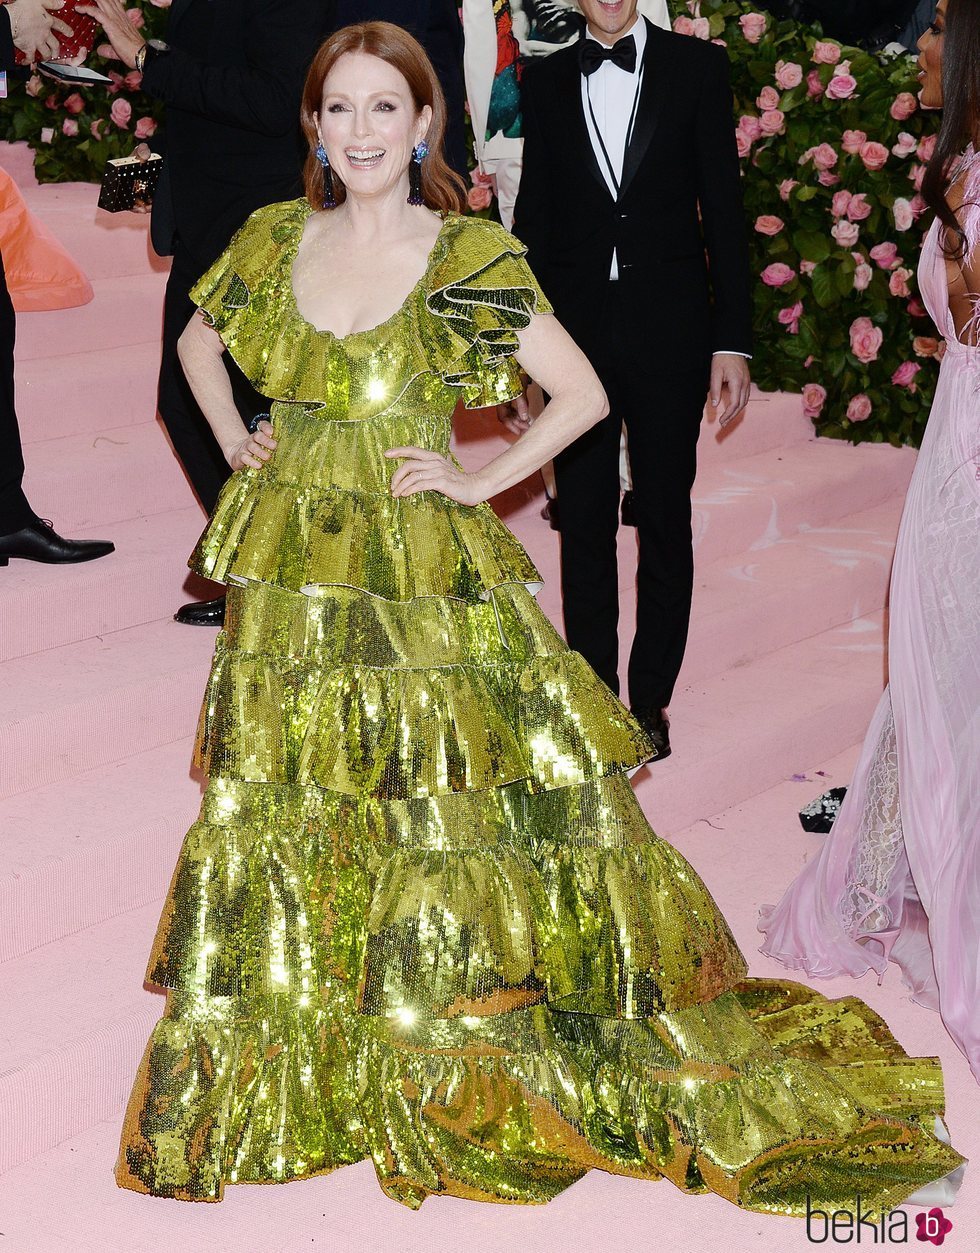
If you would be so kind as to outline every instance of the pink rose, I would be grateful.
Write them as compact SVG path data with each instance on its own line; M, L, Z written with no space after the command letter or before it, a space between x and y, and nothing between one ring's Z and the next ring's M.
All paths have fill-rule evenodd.
M100 118L92 122L90 126L90 132L93 138L100 141L103 137L102 131L105 123L104 120Z
M899 255L897 245L893 242L889 241L875 246L870 249L870 256L881 269L892 270L902 263Z
M739 22L743 35L747 42L754 44L759 43L766 29L767 21L765 14L754 12L739 17Z
M838 44L827 41L816 41L811 58L816 64L836 65L841 57L841 49Z
M774 215L759 215L755 222L755 230L759 233L771 237L780 233L784 227L784 223L782 219Z
M838 162L838 154L834 148L828 143L822 143L813 150L813 163L818 170L828 170L833 168Z
M837 219L846 215L848 207L852 198L852 193L842 189L834 194L831 206L831 212L833 217Z
M137 120L134 130L135 137L140 140L150 138L155 132L157 128L157 124L155 120L150 117L144 116Z
M826 389L817 383L806 383L803 388L802 399L804 416L811 419L817 418L823 409L827 396Z
M52 127L43 127L40 131L40 138L42 143L50 143L53 141L54 131Z
M759 118L749 115L743 115L739 118L738 125L738 129L746 134L753 143L761 137L763 132Z
M872 207L867 200L866 193L858 193L852 197L848 206L847 213L848 218L853 222L858 222L866 220L870 215L872 211Z
M114 70L110 69L107 74L111 81L110 85L106 89L109 95L114 95L119 92L123 85L123 76Z
M800 262L799 270L801 275L806 276L810 276L816 268L817 263L812 261L803 259Z
M475 212L488 208L491 202L492 196L489 187L481 185L477 185L470 188L467 194L467 201L469 208Z
M856 243L860 234L860 228L853 222L844 219L839 221L832 227L831 234L840 247L851 249Z
M841 179L838 175L829 170L821 170L818 175L818 183L823 186L828 187L833 187L840 183Z
M736 132L736 143L738 155L740 159L744 159L749 156L752 146L752 141L747 132L737 127Z
M79 126L77 120L71 117L66 117L62 124L62 133L69 137L76 137L79 132Z
M720 46L726 48L728 47L727 41L721 38L713 38L710 42L715 45Z
M848 129L843 132L842 139L842 147L844 151L852 155L857 155L860 151L861 147L867 142L867 134L859 130Z
M128 72L125 76L123 81L126 89L130 91L135 91L139 89L142 79L142 74L135 69Z
M757 107L763 112L777 109L780 102L780 93L773 87L768 85L763 87L756 101Z
M881 170L887 162L889 155L888 149L882 144L873 141L869 141L861 146L860 153L861 158L866 168L871 171Z
M113 101L110 111L110 116L113 123L117 126L124 129L128 128L129 123L132 115L132 108L129 102L122 98L118 98Z
M794 305L780 310L777 315L779 323L787 327L788 333L793 334L798 334L799 330L799 324L803 311L803 306L802 302L796 302Z
M912 347L916 354L921 357L933 357L937 354L939 347L939 341L933 337L918 336L913 339Z
M783 112L776 109L764 111L760 119L760 124L763 134L770 136L782 134L785 130L785 117Z
M883 342L883 333L880 327L875 327L868 317L860 317L853 322L850 328L850 339L851 351L860 362L867 364L877 359L878 354Z
M819 73L820 72L815 69L809 71L806 78L808 97L815 98L823 96L826 90Z
M914 318L925 318L927 315L927 311L921 300L916 297L912 297L908 302L907 306L907 310L910 316Z
M140 10L134 8L126 11L126 16L132 26L136 29L142 28L144 24L144 17Z
M847 408L846 417L852 422L857 422L866 420L871 415L873 407L869 397L866 394L862 393L852 397Z
M780 197L784 202L788 202L793 189L799 185L798 180L788 179L784 179L780 184L778 189Z
M45 85L40 77L32 74L25 86L25 90L28 95L34 98L38 98L45 89Z
M854 94L858 85L856 79L848 74L837 74L831 80L826 89L826 94L829 99L838 100L850 99Z
M891 272L889 279L889 290L892 295L899 298L908 298L910 295L910 290L908 284L908 280L912 275L912 270L903 267L899 267Z
M910 203L910 207L914 218L917 219L925 212L928 206L920 193L916 193L913 197Z
M800 85L803 78L803 69L798 63L780 60L776 63L775 72L775 82L781 91L791 90Z
M917 149L917 141L914 135L907 132L900 132L896 143L892 148L892 154L901 159L904 159L912 155Z
M926 165L918 164L913 167L910 176L914 187L917 192L921 190L926 169Z
M914 381L915 377L922 368L918 362L904 361L892 375L891 381L894 385L908 388L913 393L917 390Z
M905 121L916 112L918 105L916 97L908 92L902 92L894 100L889 111L892 118L897 121Z
M870 284L873 274L873 268L863 260L860 260L856 266L854 276L854 290L861 292L865 291Z
M912 226L914 222L914 216L911 203L909 200L902 198L897 198L894 203L893 208L893 213L896 230L903 232L909 230Z
M695 37L707 41L710 37L710 24L708 19L703 17L695 17L693 24L693 33Z
M933 155L937 140L937 135L933 133L922 138L917 149L917 155L920 161L927 164L931 159Z
M680 16L674 20L673 29L676 33L689 36L693 36L694 32L694 23L691 17L684 16Z
M771 287L782 287L793 281L796 276L794 270L784 263L778 262L771 264L764 269L760 277L765 284Z
M64 108L69 114L76 115L82 112L85 107L85 102L78 92L72 92L64 101Z

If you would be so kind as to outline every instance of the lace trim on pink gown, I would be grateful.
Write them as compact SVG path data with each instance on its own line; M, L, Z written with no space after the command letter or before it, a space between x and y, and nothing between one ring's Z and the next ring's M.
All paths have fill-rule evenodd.
M946 265L937 222L925 240L918 275L923 299L947 343L937 390L903 512L890 589L889 683L872 720L850 788L823 850L803 868L778 905L763 907L759 927L768 936L760 951L813 976L883 974L891 957L916 1000L937 1010L980 1081L980 746L980 400L980 349L968 343L980 321L980 298L975 298L975 316L958 338L949 305ZM967 153L964 224L971 253L980 245L980 154Z

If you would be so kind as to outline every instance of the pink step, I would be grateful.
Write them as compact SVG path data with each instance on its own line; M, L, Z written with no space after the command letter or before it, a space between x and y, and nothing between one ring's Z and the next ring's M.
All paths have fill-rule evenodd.
M198 814L202 781L191 773L193 738L184 737L154 750L95 768L70 779L0 801L0 827L5 835L0 850L0 962L8 961L41 946L161 898L167 889L182 838Z
M189 574L186 561L206 523L203 512L195 505L186 509L112 523L104 535L115 543L116 551L108 557L75 566L47 566L25 561L12 561L0 574L4 610L0 618L0 662L103 635L171 616L177 607L190 598L183 590ZM73 538L86 538L81 532L71 531Z
M169 620L135 627L106 636L8 661L0 665L0 798L66 780L82 772L188 736L195 728L216 636L210 629L185 627Z
M87 305L71 309L21 314L17 320L17 361L56 357L88 351L101 352L109 348L160 341L166 274L146 272L142 274L93 279L94 299ZM106 405L111 404L114 380L107 377Z
M99 186L86 183L64 183L23 189L24 198L30 211L52 231L90 280L151 272L165 274L169 271L169 259L156 257L149 242L149 216L129 212L109 213L97 207Z
M142 344L126 345L97 352L72 353L56 359L40 358L18 361L16 371L16 403L22 440L25 445L46 440L97 433L107 428L152 422L156 413L157 379L160 361L160 344L154 340Z
M111 524L130 519L187 509L195 505L195 497L159 423L152 421L79 435L68 436L31 445L25 458L28 465L23 485L34 508L40 515L51 518L60 532L105 530L104 538L113 538Z
M767 654L751 662L695 682L680 681L670 707L672 756L648 766L636 777L637 790L656 830L665 836L765 790L812 761L825 758L862 738L884 684L883 615L879 612Z
M14 180L22 191L38 185L34 170L34 152L26 142L9 143L5 141L0 143L0 165Z

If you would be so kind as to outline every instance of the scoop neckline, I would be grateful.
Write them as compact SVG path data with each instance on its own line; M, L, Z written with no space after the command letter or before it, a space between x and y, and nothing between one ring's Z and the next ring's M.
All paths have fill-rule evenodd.
M287 268L287 284L290 303L293 314L314 335L341 344L381 332L391 325L405 311L422 289L436 261L436 254L440 249L446 229L453 216L447 212L438 212L441 222L439 230L427 257L424 269L419 278L394 312L383 321L369 328L351 332L341 337L328 329L320 330L299 311L293 284L293 267L305 230L305 225L315 210L306 202L307 213L303 216L295 242L290 250Z

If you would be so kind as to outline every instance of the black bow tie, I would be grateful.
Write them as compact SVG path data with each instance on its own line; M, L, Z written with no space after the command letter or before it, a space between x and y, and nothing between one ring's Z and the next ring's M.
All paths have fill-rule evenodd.
M579 62L582 73L588 76L597 70L603 62L609 61L631 74L635 71L637 54L634 37L630 35L622 38L611 47L604 46L594 39L583 39L579 46Z

